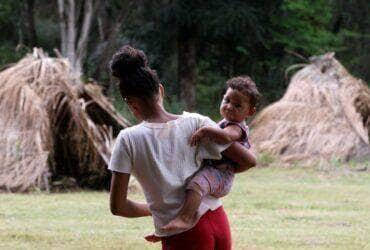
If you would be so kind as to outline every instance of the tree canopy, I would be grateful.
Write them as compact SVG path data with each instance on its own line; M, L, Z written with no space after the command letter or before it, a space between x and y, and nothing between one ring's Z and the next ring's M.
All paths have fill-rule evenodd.
M218 103L226 79L237 75L248 74L255 80L264 97L263 104L267 104L279 98L286 88L285 69L293 64L306 62L308 57L330 51L335 51L338 59L354 74L370 83L370 73L368 69L370 58L370 16L368 0L345 1L341 0L278 0L247 1L233 0L158 0L124 1L110 0L52 1L38 0L16 1L5 0L0 2L0 24L2 35L0 39L0 64L4 65L14 62L35 46L41 47L53 55L55 47L66 57L63 41L62 25L73 16L75 36L83 36L86 32L85 44L76 39L71 42L81 60L78 64L82 70L83 77L96 79L105 89L107 94L115 95L107 70L107 63L114 50L123 45L129 43L144 50L149 57L152 68L156 69L165 85L168 93L167 104L175 111L184 107L197 110L212 116L217 116ZM89 13L91 20L87 32L84 25ZM64 14L60 14L61 3L65 7Z

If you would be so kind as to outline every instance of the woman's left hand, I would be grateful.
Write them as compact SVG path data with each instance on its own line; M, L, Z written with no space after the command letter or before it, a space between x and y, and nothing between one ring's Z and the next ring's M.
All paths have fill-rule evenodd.
M146 240L153 243L161 241L161 238L153 234L149 235L148 235L144 237L145 239Z

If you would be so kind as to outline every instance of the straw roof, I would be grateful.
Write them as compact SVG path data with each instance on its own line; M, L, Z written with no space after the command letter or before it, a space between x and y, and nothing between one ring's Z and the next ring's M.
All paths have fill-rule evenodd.
M129 126L128 122L117 113L107 99L103 96L99 87L93 84L83 84L73 73L68 61L63 58L49 58L41 49L34 49L34 53L28 55L15 64L0 72L0 189L11 191L24 191L33 188L45 189L49 190L52 186L53 181L62 179L64 177L73 177L79 186L99 188L107 186L109 175L106 170L115 136L122 129Z
M333 160L345 160L370 157L370 148L369 144L370 132L370 90L363 81L352 76L345 69L334 57L334 52L310 58L310 63L300 70L293 76L286 92L280 100L268 106L259 113L252 123L251 139L258 152L266 152L279 156L284 161L300 161L307 162L318 161L329 162Z

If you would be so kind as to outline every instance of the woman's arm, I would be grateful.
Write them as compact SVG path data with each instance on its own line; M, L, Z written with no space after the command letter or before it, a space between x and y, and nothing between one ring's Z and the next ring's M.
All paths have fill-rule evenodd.
M148 208L148 205L146 204L134 202L127 199L127 192L130 174L121 173L113 171L112 174L110 192L110 210L114 216L115 215L125 217L137 217L150 216L151 214Z
M256 164L256 158L254 154L248 149L242 146L240 143L234 142L232 145L222 152L223 154L238 164L238 167L235 168L235 172L238 173L243 172L255 166Z

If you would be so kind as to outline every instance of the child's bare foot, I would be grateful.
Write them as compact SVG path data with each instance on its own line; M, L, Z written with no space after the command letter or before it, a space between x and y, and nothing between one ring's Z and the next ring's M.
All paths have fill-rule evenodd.
M167 231L177 230L181 230L189 228L192 224L195 218L195 216L191 217L183 216L178 215L176 218L171 221L166 225L161 228L162 230Z
M148 235L144 237L145 239L146 240L153 243L160 241L161 241L161 238L153 234L149 235Z

